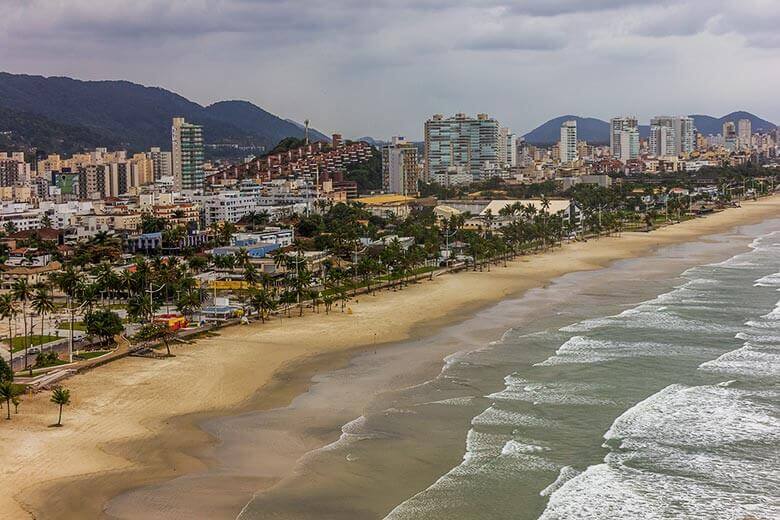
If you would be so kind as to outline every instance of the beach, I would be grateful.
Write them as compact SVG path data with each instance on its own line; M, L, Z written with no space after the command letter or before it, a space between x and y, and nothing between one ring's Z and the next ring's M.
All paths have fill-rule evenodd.
M682 243L780 215L780 198L774 196L701 218L653 231L572 243L543 254L522 257L506 266L492 266L490 272L466 272L445 275L396 291L383 291L374 296L361 295L347 305L352 312L313 313L307 309L305 316L222 329L216 336L201 338L193 344L173 347L176 357L162 360L126 358L66 380L74 402L64 411L64 428L50 428L57 414L46 392L24 400L17 415L0 425L0 440L4 448L0 454L0 486L4 491L0 503L4 518L98 518L110 499L131 489L206 470L213 462L207 454L215 439L197 426L208 418L283 407L306 389L315 374L346 365L355 354L393 343L432 336L443 328L462 321L494 303L544 285L567 273L598 269L616 261L650 254L661 247ZM340 435L338 430L300 438L295 449L267 461L273 468L267 475L235 482L231 493L188 495L188 504L212 518L233 518L256 491L272 485L288 474L299 454L316 448L321 439Z

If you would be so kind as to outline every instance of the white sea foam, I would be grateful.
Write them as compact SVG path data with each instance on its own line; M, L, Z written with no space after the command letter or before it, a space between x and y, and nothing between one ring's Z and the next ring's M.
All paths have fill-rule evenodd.
M650 443L686 447L713 447L739 442L780 440L780 419L772 416L771 410L745 398L752 393L731 387L707 386L687 387L680 385L671 385L634 406L619 416L604 436L607 441L619 441L622 449L635 449Z
M768 461L780 439L780 423L769 406L755 401L756 392L727 386L706 386L690 387L671 385L631 408L619 417L604 436L612 450L603 463L589 467L584 473L569 480L553 492L541 519L624 519L647 518L655 520L679 518L741 518L747 515L771 518L780 515L780 505L774 498L780 490L774 476L776 467ZM741 446L751 446L747 456Z
M601 388L596 385L584 383L573 383L561 381L541 383L533 382L512 375L505 377L506 389L486 396L487 398L499 401L509 401L530 402L536 404L585 405L604 406L616 404L610 400L593 397L591 396Z
M427 402L420 404L423 405L438 404L452 406L466 406L470 405L474 401L475 397L469 396L463 397L457 397L434 401Z
M770 287L780 287L780 273L774 273L755 280L754 284L755 286Z
M566 482L579 475L581 472L570 466L564 466L560 471L558 476L555 481L540 491L539 496L548 496L557 490L566 483Z
M632 520L640 519L659 520L670 520L679 518L736 520L751 515L761 518L776 518L780 511L775 500L769 496L756 493L730 493L688 478L638 471L623 467L616 468L605 464L599 464L588 468L584 473L569 480L550 496L549 503L539 520L586 519L599 519Z
M512 439L507 441L501 451L501 456L506 456L520 454L538 454L550 451L549 447L542 446L535 444L529 444Z
M707 371L747 376L780 377L780 350L773 348L761 348L749 343L736 350L726 353L716 359L700 364L699 369Z
M671 313L668 309L664 310L656 306L646 304L639 307L625 311L617 315L587 320L561 328L562 332L586 332L606 327L617 327L633 329L654 329L673 330L687 332L714 333L735 333L738 329L721 323L703 322L684 318Z
M552 366L566 364L577 364L598 363L623 358L650 356L660 357L704 355L712 352L712 349L680 345L649 342L624 342L596 339L579 336L573 336L557 349L556 354L533 366Z
M553 424L550 420L535 416L519 412L502 409L495 406L491 406L480 414L472 419L471 425L476 426L504 426L517 427L521 426L530 427L549 427Z

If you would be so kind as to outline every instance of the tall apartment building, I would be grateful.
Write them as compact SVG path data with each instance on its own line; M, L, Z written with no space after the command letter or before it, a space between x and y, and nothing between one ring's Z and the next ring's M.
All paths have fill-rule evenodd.
M578 159L577 146L577 129L576 120L570 120L564 122L561 126L560 132L559 151L561 163L569 163L574 162Z
M499 129L498 149L498 166L510 168L517 165L517 136L508 128L503 127Z
M622 149L621 144L626 138L622 138L621 132L634 129L638 129L638 119L634 116L615 117L610 119L610 149L613 157L617 158L624 161L634 157L630 157L630 150Z
M677 157L676 139L676 135L673 127L661 125L651 125L651 129L649 147L650 154L659 157Z
M204 172L203 168L204 158L204 150L203 131L201 126L185 122L184 118L173 118L172 131L172 170L174 181L174 187L177 191L184 190L198 190L203 188L204 182Z
M695 144L693 118L685 116L657 116L651 120L651 153L657 156L676 156L690 154L694 149ZM674 146L670 148L666 146L664 139L673 139ZM659 127L665 127L670 130L661 131ZM652 135L656 135L655 140Z
M404 137L393 137L391 144L385 145L382 149L382 162L383 190L390 193L396 193L411 196L418 194L419 171L416 146L412 143L406 141Z
M158 147L153 147L145 155L152 161L153 169L153 180L156 181L163 177L168 177L172 176L172 156L171 152L163 151Z
M723 144L726 149L730 151L736 150L738 146L738 136L737 132L736 127L733 121L728 121L723 124Z
M741 148L748 148L751 146L752 128L752 122L748 119L741 119L737 121L737 136L740 149Z
M445 173L454 167L462 167L476 180L482 178L483 174L493 169L498 162L499 123L485 114L478 114L476 119L460 113L448 118L439 114L435 115L425 123L424 179L431 179L434 174Z
M26 163L23 152L14 152L12 153L0 152L0 187L9 187L29 183L31 179L31 169L30 164Z

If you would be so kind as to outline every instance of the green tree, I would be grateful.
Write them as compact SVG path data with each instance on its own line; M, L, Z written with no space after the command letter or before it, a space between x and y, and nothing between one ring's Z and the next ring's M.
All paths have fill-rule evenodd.
M165 345L168 358L173 356L170 349L170 342L176 337L176 333L169 328L165 323L150 323L142 327L135 336L136 340L144 341L161 342Z
M62 426L62 414L63 406L70 404L70 391L61 387L58 387L53 389L50 401L55 404L59 406L59 411L58 420L55 426L59 427Z
M11 419L11 414L10 409L11 401L15 398L16 394L14 384L9 380L0 381L0 399L6 400L7 415L6 419L9 420Z
M107 344L113 340L114 336L121 334L124 330L124 325L119 315L111 310L103 309L89 312L84 316L84 322L87 334L99 337L103 344Z
M20 278L13 284L11 292L14 299L22 303L22 312L24 328L24 347L25 353L24 368L28 368L28 355L29 341L27 315L27 305L32 296L32 289L26 278Z
M55 310L54 300L50 290L45 285L37 288L32 296L31 303L32 309L38 314L41 325L41 335L45 335L45 318L47 314L51 314Z
M1 295L0 296L0 319L8 319L8 341L9 359L12 364L13 358L13 341L14 337L13 330L13 325L15 317L17 313L12 293L6 293Z
M4 358L0 357L0 382L9 381L13 381L13 372L11 368Z

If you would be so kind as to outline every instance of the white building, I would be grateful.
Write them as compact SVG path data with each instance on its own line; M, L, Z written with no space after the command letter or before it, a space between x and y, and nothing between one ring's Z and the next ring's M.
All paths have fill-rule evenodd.
M577 131L576 120L568 120L563 123L560 130L560 140L559 145L560 159L562 163L569 163L574 162L578 159L577 146Z
M413 196L418 193L418 182L420 178L420 172L417 155L417 147L403 137L393 137L391 143L382 147L382 170L383 190L387 192Z
M517 136L511 132L511 129L503 127L499 129L498 150L498 162L501 167L510 168L517 166Z
M656 127L666 127L671 129L674 145L673 149L667 149L665 156L677 156L690 154L694 149L695 144L694 139L694 131L693 118L686 116L657 116L651 120L651 128ZM654 143L659 147L654 149L651 147L651 153L657 156L662 156L659 152L662 145L666 146L660 139Z
M638 119L634 116L615 117L610 119L610 148L612 156L624 162L629 159L637 157L631 157L631 150L623 148L624 139L623 134L624 131L638 130Z
M749 119L741 119L737 121L737 134L739 146L741 148L751 148L752 124Z

